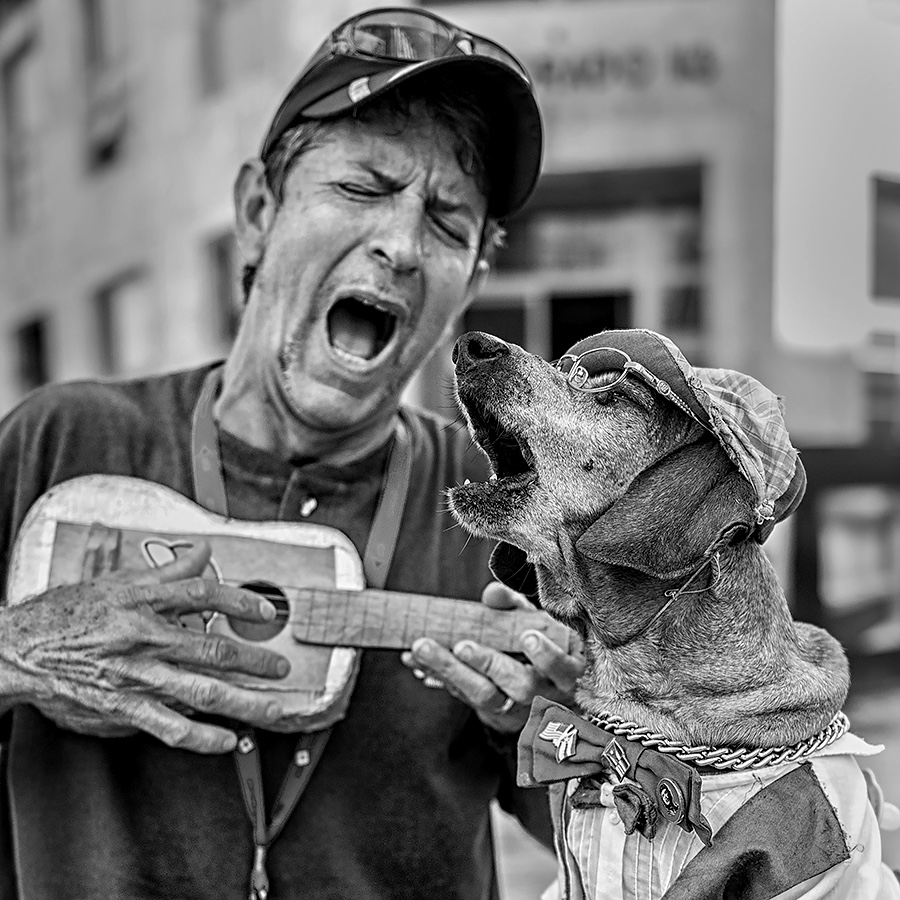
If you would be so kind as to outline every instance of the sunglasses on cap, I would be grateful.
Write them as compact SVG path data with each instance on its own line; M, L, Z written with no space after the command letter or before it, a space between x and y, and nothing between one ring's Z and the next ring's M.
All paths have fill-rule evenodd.
M578 355L565 354L553 363L554 368L564 375L567 383L570 387L581 392L591 394L602 394L613 390L624 382L630 373L635 375L656 392L679 407L682 411L707 430L714 433L707 423L701 420L678 395L666 381L653 374L648 368L633 360L629 354L621 349L610 347L598 347L589 349ZM600 384L588 385L589 378L602 374L617 373L613 379Z
M332 32L310 61L309 70L325 59L334 55L406 63L424 62L451 56L473 56L490 58L510 68L530 85L531 79L520 61L500 45L486 38L459 28L431 13L420 9L400 7L378 9L364 12L348 20Z

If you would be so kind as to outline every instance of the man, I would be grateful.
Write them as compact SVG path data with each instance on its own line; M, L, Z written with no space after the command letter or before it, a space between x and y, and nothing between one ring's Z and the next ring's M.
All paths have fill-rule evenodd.
M524 204L539 174L541 121L526 73L504 49L420 10L365 12L335 29L292 86L264 138L261 157L243 165L235 184L236 237L247 264L247 309L225 365L121 383L58 385L32 395L0 425L0 540L7 554L31 504L55 483L89 473L130 475L167 485L188 496L208 496L198 469L197 424L209 389L215 466L209 467L222 511L240 520L302 520L341 529L363 554L395 443L408 434L413 472L386 587L477 600L489 579L486 547L467 542L445 513L442 489L468 476L484 477L465 435L428 415L406 409L405 431L397 432L401 391L442 337L454 328L484 281L501 219ZM272 826L272 799L292 760L310 759L295 735L280 730L283 709L265 693L235 686L226 676L241 673L276 680L290 668L286 659L257 645L178 626L180 614L212 611L260 623L273 617L272 604L252 593L201 578L210 550L201 546L153 572L106 575L76 586L57 587L0 611L0 709L10 711L5 752L9 840L3 865L9 897L233 898L251 896L322 898L486 898L493 888L488 802L496 796L538 834L548 836L543 797L514 788L514 745L534 694L568 697L581 664L537 632L523 635L524 659L466 640L449 649L421 639L405 654L367 649L345 718L335 724L304 792L281 805L280 834ZM249 745L263 769L256 777L235 752L236 722L257 728ZM492 585L484 601L509 605L501 587ZM246 809L240 785L251 786Z

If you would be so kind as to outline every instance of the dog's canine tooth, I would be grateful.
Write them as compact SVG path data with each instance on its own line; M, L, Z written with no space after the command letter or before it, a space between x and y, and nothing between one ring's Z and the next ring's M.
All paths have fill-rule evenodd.
M464 485L469 485L471 482L472 481L468 478L466 478L464 482Z
M492 474L489 479L489 481L493 482L497 481L498 476L496 474Z

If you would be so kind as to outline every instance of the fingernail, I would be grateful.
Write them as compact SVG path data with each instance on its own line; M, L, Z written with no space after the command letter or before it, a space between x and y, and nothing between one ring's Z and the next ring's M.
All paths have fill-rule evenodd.
M413 651L416 656L427 660L427 658L435 651L435 645L432 640L425 638L416 642L413 647Z
M540 646L540 638L533 632L524 634L523 639L523 646L526 651L537 651Z
M276 671L279 677L283 677L289 674L291 668L290 664L288 660L283 658L278 661L276 668Z
M282 709L280 704L274 702L267 705L266 710L266 718L271 721L278 720L282 714Z
M472 659L474 652L474 648L472 644L468 642L461 642L454 650L455 655L463 661L468 661Z
M265 621L270 621L274 619L276 614L276 610L274 604L267 600L262 600L259 604L259 610L262 617Z

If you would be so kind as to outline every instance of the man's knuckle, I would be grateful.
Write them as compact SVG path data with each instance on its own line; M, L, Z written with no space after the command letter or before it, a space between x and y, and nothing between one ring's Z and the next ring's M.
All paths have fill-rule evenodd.
M196 681L191 685L190 696L190 700L191 704L194 708L206 711L214 708L221 702L223 695L223 687L214 681Z
M160 736L162 741L168 746L177 749L181 749L189 747L192 742L192 725L186 718L182 720L168 724Z
M213 640L207 645L208 649L208 659L215 666L225 668L233 666L238 660L240 651L236 645L226 640Z
M184 581L184 592L187 598L194 601L201 601L206 599L208 594L208 589L206 581L199 577L192 577Z
M489 706L496 697L496 688L492 685L484 685L476 688L470 694L473 704L480 708L485 708Z

